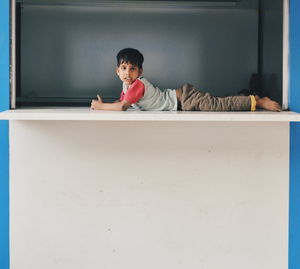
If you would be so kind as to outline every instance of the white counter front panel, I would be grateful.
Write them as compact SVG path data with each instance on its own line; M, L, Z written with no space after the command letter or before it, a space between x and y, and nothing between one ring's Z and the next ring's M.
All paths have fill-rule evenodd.
M15 120L10 122L10 203L11 269L203 269L288 269L288 209L289 123L245 122L171 122L35 121L21 121Z

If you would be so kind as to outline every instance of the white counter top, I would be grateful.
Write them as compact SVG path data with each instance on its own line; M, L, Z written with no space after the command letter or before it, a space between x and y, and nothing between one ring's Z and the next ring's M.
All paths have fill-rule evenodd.
M259 121L272 122L279 122L300 121L300 113L290 112L292 111L276 112L263 111L249 112L222 112L176 111L171 112L169 111L136 111L132 110L126 111L95 111L85 107L67 108L25 108L13 110L8 110L0 113L0 119L5 120L62 120L107 121L201 121L233 121L240 122L238 121L249 122Z

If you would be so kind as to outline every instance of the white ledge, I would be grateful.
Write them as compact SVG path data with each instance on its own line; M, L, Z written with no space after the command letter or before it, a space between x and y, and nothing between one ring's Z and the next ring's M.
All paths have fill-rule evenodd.
M73 108L44 108L8 110L0 113L0 119L5 120L47 120L94 121L176 121L194 121L205 122L209 121L220 122L226 121L243 122L281 122L300 121L300 113L292 112L288 111L280 112L258 111L254 112L222 112L176 111L172 112L168 111L136 111L132 110L126 111L95 111L88 108Z

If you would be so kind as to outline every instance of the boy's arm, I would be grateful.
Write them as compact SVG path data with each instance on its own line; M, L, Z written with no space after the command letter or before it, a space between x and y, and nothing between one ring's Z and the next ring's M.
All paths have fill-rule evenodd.
M103 103L101 98L98 94L97 96L98 100L92 100L91 107L92 109L97 110L102 110L119 111L123 111L127 110L130 106L131 104L127 101L125 100L121 101L117 101L113 103Z

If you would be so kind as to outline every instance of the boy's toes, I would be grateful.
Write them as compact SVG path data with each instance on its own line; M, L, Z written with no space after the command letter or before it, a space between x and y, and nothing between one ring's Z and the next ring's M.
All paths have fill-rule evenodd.
M273 109L271 110L278 112L280 112L282 110L280 105L276 102L274 102L273 107Z

